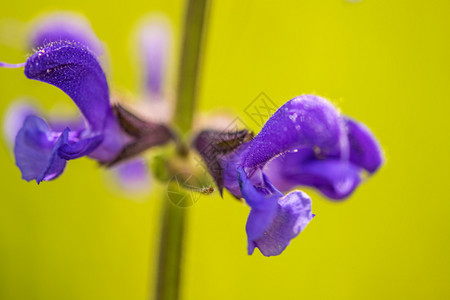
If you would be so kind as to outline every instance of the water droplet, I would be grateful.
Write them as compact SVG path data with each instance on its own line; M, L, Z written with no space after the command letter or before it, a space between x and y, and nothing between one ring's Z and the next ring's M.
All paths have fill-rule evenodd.
M292 113L294 114L290 114L289 117L293 122L295 122L297 118L297 113Z

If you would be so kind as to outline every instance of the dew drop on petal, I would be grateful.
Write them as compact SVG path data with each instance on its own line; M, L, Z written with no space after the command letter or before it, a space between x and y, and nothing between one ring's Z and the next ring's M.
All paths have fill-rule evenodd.
M289 119L291 119L294 123L296 120L298 115L296 114L298 113L293 113L289 115Z

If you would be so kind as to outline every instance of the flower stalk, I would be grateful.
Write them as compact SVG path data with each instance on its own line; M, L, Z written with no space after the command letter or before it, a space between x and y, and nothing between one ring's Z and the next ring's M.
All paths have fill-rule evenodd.
M181 156L186 156L188 147L185 143L185 138L191 129L196 103L198 75L203 33L207 17L208 0L189 0L187 6L180 66L178 75L177 98L174 118L173 122L181 137L178 147L178 154ZM183 256L186 215L186 210L180 207L175 206L166 196L163 202L163 216L162 216L157 279L155 298L157 300L176 300L180 298L181 269ZM169 189L175 183L169 183ZM186 195L174 195L181 198Z
M203 33L207 17L207 0L189 0L187 4L187 10L184 28L184 33L180 66L178 75L177 98L174 119L174 125L179 131L181 135L186 135L191 129L196 103L196 98L198 74L201 50Z

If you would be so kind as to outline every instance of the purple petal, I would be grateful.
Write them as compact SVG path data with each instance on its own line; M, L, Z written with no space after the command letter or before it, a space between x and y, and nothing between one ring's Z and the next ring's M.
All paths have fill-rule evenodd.
M246 227L248 242L248 253L252 254L255 247L259 248L261 252L264 256L272 256L281 254L289 244L291 240L297 236L306 226L314 216L311 211L311 199L304 193L300 191L294 191L285 196L275 189L268 180L264 177L264 187L255 187L247 176L242 168L238 170L242 193L251 208Z
M247 143L242 145L233 151L226 155L220 159L220 166L222 170L223 186L232 194L238 198L243 198L241 191L236 171L240 167L241 159L242 155L248 147L249 143Z
M59 88L69 95L76 104L90 125L90 131L95 132L102 132L107 117L112 114L109 102L109 91L105 75L93 53L80 44L65 42L60 43L55 43L35 53L27 60L25 68L25 75L29 78L45 82L53 85Z
M348 132L348 137L350 145L350 161L371 173L374 173L383 163L383 156L380 144L379 143L371 131L364 124L348 118L345 118Z
M17 100L12 102L6 110L4 114L3 123L3 129L4 135L11 148L14 144L15 140L17 134L22 127L26 118L31 115L37 115L37 110L30 102L21 100Z
M171 39L171 29L168 23L165 19L154 17L142 26L139 31L139 35L141 64L144 69L144 79L146 88L151 95L159 98L162 96L164 79L166 73Z
M317 189L331 199L343 199L347 197L354 191L361 181L360 173L361 169L355 165L347 161L334 158L329 158L322 160L312 157L306 158L305 151L300 151L296 153L288 153L281 157L276 158L267 165L264 171L275 186L282 191L288 191L294 187L299 186L309 186Z
M78 117L74 116L67 116L54 113L47 115L47 122L50 128L54 131L63 131L66 127L70 128L71 131L80 132L86 129L86 122L83 117L79 116Z
M93 158L97 160L102 163L106 163L111 161L115 159L120 153L125 146L132 140L130 136L126 135L122 130L115 116L111 114L107 117L103 133L104 138L99 147L89 154L89 157Z
M65 167L66 161L58 156L57 151L61 145L67 142L69 130L67 129L61 133L57 133L51 132L47 124L41 119L35 116L28 116L17 135L14 150L17 165L22 173L22 178L28 181L35 179L38 184L43 180L50 180L55 178L61 174Z
M93 31L87 19L80 15L74 13L64 12L59 12L57 13L53 13L44 17L39 19L34 25L30 37L31 47L36 48L44 47L53 42L67 41L76 42L84 45L98 56L103 55L103 48L100 41Z
M266 123L259 134L250 142L247 151L243 154L242 161L243 166L250 169L261 167L271 159L290 150L304 147L315 148L322 153L326 154L337 150L346 155L347 141L345 134L345 128L341 117L338 111L331 103L324 99L313 95L303 95L295 98L289 101L280 108L275 113Z
M293 191L282 198L278 199L276 215L269 227L266 230L263 235L258 238L248 241L248 250L249 254L252 254L255 247L259 248L259 249L264 256L275 256L281 254L290 243L290 241L298 235L307 226L314 216L311 211L312 202L308 195L301 191ZM252 210L247 225L247 230L255 224L250 223L252 214L259 214L259 212Z
M58 150L58 155L62 158L69 160L79 158L85 156L89 154L99 146L104 140L104 136L101 134L92 137L79 140L75 141L70 141L61 146Z

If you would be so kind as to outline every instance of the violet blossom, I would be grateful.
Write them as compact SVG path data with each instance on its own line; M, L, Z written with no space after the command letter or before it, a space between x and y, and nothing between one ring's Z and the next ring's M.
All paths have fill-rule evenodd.
M102 164L111 165L129 159L154 146L167 143L171 138L171 132L163 125L140 119L120 105L111 106L109 89L105 74L100 64L98 55L104 53L101 43L82 19L68 17L64 18L51 16L37 25L30 38L33 47L38 49L25 63L13 65L2 63L2 67L18 67L25 66L25 74L27 78L49 83L61 89L74 101L81 113L85 122L80 127L80 120L67 120L63 128L60 121L57 126L51 119L49 123L37 116L37 110L27 103L16 105L10 112L15 118L7 118L5 125L7 136L15 135L14 152L16 163L22 173L22 178L28 181L34 180L38 183L44 180L51 180L59 176L63 171L67 161L85 156L95 159ZM128 174L132 165L134 170L144 175L142 163L135 159L128 167L119 168ZM18 120L24 120L21 128L17 131ZM157 75L153 75L156 81Z
M247 223L248 251L251 255L256 247L266 256L278 255L285 249L292 239L300 233L314 216L311 211L311 199L303 192L297 190L284 195L296 186L310 186L316 188L331 199L342 199L349 196L360 183L364 172L372 174L380 167L383 161L381 149L373 134L364 125L344 116L328 101L318 96L304 95L292 99L279 108L266 123L259 134L253 138L246 130L236 134L208 131L201 132L194 141L194 145L204 159L219 188L224 187L237 198L244 198L251 210ZM214 145L213 150L206 150L205 145Z

